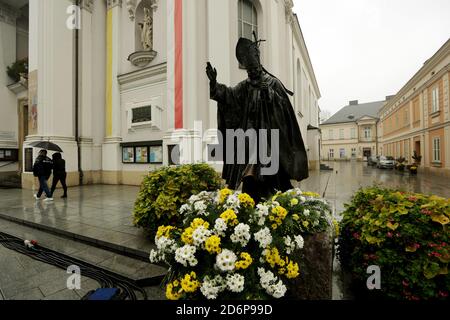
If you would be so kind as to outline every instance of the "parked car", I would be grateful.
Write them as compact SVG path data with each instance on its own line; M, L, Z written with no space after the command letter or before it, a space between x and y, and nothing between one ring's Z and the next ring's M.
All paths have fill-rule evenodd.
M395 159L392 157L381 156L379 159L379 161L377 163L377 168L381 168L394 169L395 167Z
M367 162L368 166L373 166L377 165L379 160L379 156L369 156Z

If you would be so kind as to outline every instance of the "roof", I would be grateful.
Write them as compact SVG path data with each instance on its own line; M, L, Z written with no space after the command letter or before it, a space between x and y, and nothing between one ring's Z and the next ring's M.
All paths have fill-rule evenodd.
M356 122L366 116L378 119L378 113L384 105L386 101L379 101L375 102L365 103L363 104L349 105L343 108L325 122L320 125L336 124L341 123Z

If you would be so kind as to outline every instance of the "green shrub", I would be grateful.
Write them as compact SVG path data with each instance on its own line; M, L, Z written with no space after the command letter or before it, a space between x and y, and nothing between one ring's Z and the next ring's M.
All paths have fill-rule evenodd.
M19 82L20 80L20 74L24 74L28 75L28 59L22 59L24 60L19 60L15 62L10 66L7 67L7 73L10 78L14 80L14 82Z
M339 255L344 271L349 272L352 276L354 288L360 289L359 294L367 294L368 298L372 297L402 300L419 300L448 299L450 288L450 277L448 273L448 265L450 261L449 232L448 228L450 213L450 199L446 199L435 196L407 193L373 187L358 192L346 207L341 224L341 235L339 241ZM374 290L374 294L369 292L366 287L366 281L369 276L366 269L372 265L379 266L381 271L381 291Z
M135 225L143 228L150 232L152 238L160 225L168 225L177 226L181 223L178 212L180 208L192 195L200 193L202 191L215 191L224 186L221 177L213 168L206 164L195 164L172 167L164 167L159 170L150 173L143 181L134 209L134 221Z

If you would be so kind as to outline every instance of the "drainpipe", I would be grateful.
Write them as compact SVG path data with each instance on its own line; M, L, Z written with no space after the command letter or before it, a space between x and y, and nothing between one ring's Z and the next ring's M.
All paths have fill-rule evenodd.
M77 157L79 180L79 186L83 185L83 173L81 163L81 141L79 129L79 28L75 28L75 137L77 145ZM80 0L76 0L76 4L77 8L80 8ZM77 20L80 21L81 17L77 17Z

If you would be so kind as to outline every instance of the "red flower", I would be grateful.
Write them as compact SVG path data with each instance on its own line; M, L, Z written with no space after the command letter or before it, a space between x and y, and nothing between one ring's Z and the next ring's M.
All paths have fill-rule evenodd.
M410 299L414 301L418 301L421 299L415 296L411 296Z
M353 232L353 237L359 240L360 238L360 234L356 232L354 234Z
M408 287L409 285L409 283L405 280L403 280L402 283L404 287Z
M448 292L439 291L439 295L440 297L444 297L444 298L448 297L449 293L448 295Z
M393 236L394 235L390 232L388 232L387 235L388 238L392 238Z
M418 198L413 196L411 196L407 199L410 201L414 202L418 200Z

